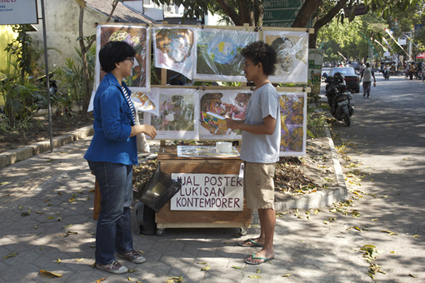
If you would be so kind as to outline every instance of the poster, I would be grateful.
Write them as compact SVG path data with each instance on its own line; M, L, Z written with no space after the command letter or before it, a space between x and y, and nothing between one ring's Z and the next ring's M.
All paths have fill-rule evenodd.
M177 28L159 27L154 29L153 33L154 35L154 49L155 67L167 69L180 73L191 80L193 79L193 71L196 60L196 56L194 42L194 29L190 28L176 27Z
M242 132L241 130L237 130L227 129L227 126L223 127L217 126L206 117L209 113L216 114L223 117L228 117L235 120L244 120L249 100L252 94L251 90L231 89L226 90L203 90L199 92L200 125L200 129L199 138L206 140L240 140Z
M159 116L152 115L151 113L145 113L144 118L146 124L149 124L155 127L157 131L156 139L188 139L197 140L199 131L199 113L198 92L196 89L169 88L165 89L159 89Z
M195 69L195 79L206 81L229 81L246 82L246 79L243 73L244 59L240 54L240 52L244 47L253 42L259 40L258 36L258 32L251 32L240 30L208 29L198 29L195 36L195 40L197 47L197 61Z
M307 101L306 93L279 93L280 97L281 117L280 116L281 128L281 135L280 156L304 156L306 153L306 140L307 118L307 108L306 99Z
M157 88L152 88L150 92L145 92L147 91L141 92L139 91L131 93L131 99L136 102L141 104L139 108L139 112L146 112L151 113L157 116L159 116L159 89Z
M278 62L276 65L276 70L275 75L268 77L272 83L301 83L306 84L308 79L307 78L308 64L307 66L308 54L308 33L304 31L297 32L295 31L263 31L263 40L268 44L277 52Z
M145 27L139 26L113 25L97 25L96 44L96 55L95 78L95 87L92 93L88 109L88 112L93 111L93 103L96 90L100 83L103 77L106 73L101 70L99 59L99 53L102 47L109 41L124 41L130 44L136 51L132 72L132 75L124 79L124 81L132 92L140 92L149 91L150 87L150 48L148 47L149 41L149 29Z
M324 50L318 49L309 49L308 72L308 78L311 82L311 93L314 94L320 94L321 78L323 61L324 57Z
M172 173L171 178L181 180L182 186L179 192L170 199L170 210L197 211L242 211L244 198L243 195L243 180L238 175L228 174L205 174L183 173Z

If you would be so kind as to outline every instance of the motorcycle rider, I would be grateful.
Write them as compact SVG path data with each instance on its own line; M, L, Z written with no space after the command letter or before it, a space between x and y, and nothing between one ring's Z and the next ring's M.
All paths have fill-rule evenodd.
M371 89L372 77L373 77L374 82L374 86L376 86L376 79L374 73L374 72L370 66L370 63L368 62L366 63L366 67L361 73L361 75L360 82L363 78L363 89L364 93L363 96L367 96L369 99Z

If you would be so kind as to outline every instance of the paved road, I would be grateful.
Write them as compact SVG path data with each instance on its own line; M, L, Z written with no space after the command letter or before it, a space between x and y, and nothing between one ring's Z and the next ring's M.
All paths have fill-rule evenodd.
M297 282L374 282L367 273L370 267L359 248L365 245L375 245L379 253L373 263L379 264L386 273L375 276L376 282L425 282L424 224L425 212L423 204L425 190L424 169L425 162L424 141L424 84L418 81L406 81L402 78L392 78L386 83L380 76L369 100L356 93L354 101L356 108L352 126L347 128L341 124L333 125L336 145L349 152L339 155L346 171L357 171L363 179L347 178L350 189L357 193L350 193L351 205L338 207L340 211L346 210L347 215L325 208L318 211L292 210L278 218L275 237L276 257L271 264L252 266L243 263L242 256L256 252L254 248L238 247L237 228L221 229L166 229L164 237L134 235L135 247L145 253L148 262L141 265L125 263L130 269L138 269L129 274L114 276L93 268L95 222L91 218L92 212L94 179L82 157L88 145L90 138L63 147L51 153L44 153L0 170L0 211L2 218L0 225L0 282L44 282L49 280L39 276L39 269L60 273L64 276L50 282L92 282L105 277L105 282L127 282L128 278L145 282L165 282L167 278L182 275L185 283L192 282ZM248 229L248 237L257 236L258 226ZM211 270L200 271L207 264ZM259 279L248 278L254 275L262 277Z

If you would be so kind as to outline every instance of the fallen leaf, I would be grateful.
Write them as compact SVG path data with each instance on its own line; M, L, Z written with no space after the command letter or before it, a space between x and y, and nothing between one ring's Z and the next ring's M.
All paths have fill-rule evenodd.
M209 264L208 266L205 266L205 267L200 270L202 271L208 271L210 268Z
M249 275L248 278L259 279L262 277L258 275Z
M197 262L197 264L202 264L203 265L208 263L206 262Z
M47 204L47 207L52 206L54 205L50 203L51 204Z
M419 237L419 235L414 235L413 238Z
M61 259L57 259L56 262L56 264L59 264L61 261Z
M291 276L291 273L286 274L282 275L282 277L287 277Z
M47 219L52 220L50 219L54 219L56 218L52 216L48 216Z
M131 277L127 277L127 279L128 281L132 281Z
M79 262L83 260L83 258L78 258L80 259L75 259L76 262Z
M14 253L9 253L9 254L3 257L3 259L6 259L11 257L15 257L18 253L19 252L12 252Z
M241 267L240 267L233 265L232 264L232 268L236 269L241 270Z
M378 220L378 218L373 218L375 219L371 219L372 222Z
M395 251L390 251L390 253L395 254L397 252Z
M130 273L137 271L137 269L133 269L129 270L129 274Z
M415 275L410 273L409 276L413 277L414 278L419 278Z
M40 270L40 274L45 277L50 278L56 278L64 276L61 274L51 272L43 270Z
M74 224L70 224L68 225L62 227L64 228L68 228L72 226Z
M261 273L261 271L262 270L258 269L257 268L256 273Z
M99 283L107 279L106 278L106 277L102 278L101 278L96 281L96 283Z

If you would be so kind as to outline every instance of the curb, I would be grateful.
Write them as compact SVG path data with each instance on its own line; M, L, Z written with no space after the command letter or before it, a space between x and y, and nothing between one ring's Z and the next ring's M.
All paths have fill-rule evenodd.
M326 136L328 140L334 166L334 171L338 186L324 190L322 190L312 194L299 196L285 196L282 201L275 201L275 210L283 210L281 211L292 209L303 209L318 208L327 206L331 206L335 202L337 202L348 199L348 191L344 176L342 170L334 144L330 134L329 128L326 126L325 128Z
M46 140L29 145L13 150L6 152L0 153L0 168L6 167L15 163L29 158L39 154L46 151L50 150L50 140ZM64 145L86 137L94 134L93 126L91 125L70 132L70 133L55 137L52 141L53 148L58 148Z

